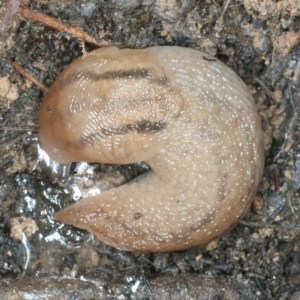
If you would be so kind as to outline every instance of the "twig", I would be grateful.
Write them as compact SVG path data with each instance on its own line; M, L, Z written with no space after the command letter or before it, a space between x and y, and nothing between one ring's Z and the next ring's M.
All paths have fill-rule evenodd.
M230 2L230 0L227 0L221 15L219 19L218 19L216 23L216 27L215 27L217 31L220 31L224 21L224 15L227 9Z
M291 92L290 85L289 81L287 79L288 93L289 91L290 103L291 111L293 114L290 121L289 120L288 128L285 129L284 141L275 157L273 158L273 162L275 162L279 156L283 153L287 151L289 144L297 143L298 142L294 141L292 136L290 135L293 134L293 125L294 127L299 117L299 113L296 106L295 105L293 97Z
M272 98L274 97L274 92L271 91L259 78L255 76L254 79L256 81L265 89L267 95Z
M31 131L38 130L38 126L37 126L33 128L20 128L8 127L4 127L0 125L0 131L5 131L20 132L26 132Z
M45 92L47 92L47 88L37 80L29 73L20 65L14 62L11 62L12 65L15 69L18 72L24 77L35 84L37 87Z
M20 15L24 18L39 22L60 31L62 31L72 35L89 43L95 45L99 47L106 47L111 45L109 42L105 41L98 42L92 37L82 30L78 28L71 26L67 27L61 22L49 16L32 10L26 7L22 6L20 6Z
M269 224L258 222L251 222L242 220L240 223L241 224L245 225L243 226L254 227L260 227L264 228L262 227L276 228L277 226L278 225Z

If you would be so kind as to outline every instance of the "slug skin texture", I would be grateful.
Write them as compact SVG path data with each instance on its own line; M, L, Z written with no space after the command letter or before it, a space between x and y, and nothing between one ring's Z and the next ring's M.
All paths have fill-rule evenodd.
M131 182L105 192L97 196L87 198L67 207L55 214L55 219L87 230L109 245L126 251L157 252L182 250L198 245L207 243L231 229L247 212L261 179L264 163L261 123L254 101L244 82L230 69L218 60L200 51L178 47L154 47L141 50L119 49L114 46L97 50L75 60L61 73L47 93L41 105L39 117L40 129L39 140L49 157L63 165L81 161L118 164L125 164L144 161L153 169Z

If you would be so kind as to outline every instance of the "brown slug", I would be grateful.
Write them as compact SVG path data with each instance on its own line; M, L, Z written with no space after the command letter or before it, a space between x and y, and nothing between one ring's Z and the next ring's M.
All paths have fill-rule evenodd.
M256 107L247 87L237 75L220 61L200 51L178 47L154 47L141 50L120 49L113 47L96 50L74 61L61 73L47 93L41 105L39 117L40 128L39 139L42 146L52 159L65 166L78 161L121 164L145 161L153 170L129 183L96 196L84 199L56 213L54 219L88 230L104 242L119 249L130 251L155 252L182 250L208 242L222 235L236 224L245 214L258 187L264 166L262 129Z

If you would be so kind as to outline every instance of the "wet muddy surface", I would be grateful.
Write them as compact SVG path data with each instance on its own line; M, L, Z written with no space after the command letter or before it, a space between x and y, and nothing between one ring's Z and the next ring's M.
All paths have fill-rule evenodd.
M28 131L38 132L38 110L45 92L14 69L13 63L18 63L46 87L50 86L61 71L73 60L82 54L82 42L74 36L19 16L16 12L19 1L9 1L0 9L0 97L0 299L246 299L300 299L300 293L300 117L300 1L205 1L176 0L114 1L59 1L51 0L22 3L33 10L41 12L61 21L66 25L80 28L96 39L102 39L120 47L141 48L157 45L176 45L199 49L217 57L234 70L249 85L262 120L266 161L263 178L252 207L240 224L222 238L207 245L182 252L147 254L127 253L108 247L85 231L53 221L52 213L83 197L96 194L129 181L148 169L144 163L128 166L89 164L81 163L71 165L72 180L69 187L63 188L53 181L45 163L36 161L43 156L34 145L24 145L22 135ZM85 43L86 52L96 48L92 44Z

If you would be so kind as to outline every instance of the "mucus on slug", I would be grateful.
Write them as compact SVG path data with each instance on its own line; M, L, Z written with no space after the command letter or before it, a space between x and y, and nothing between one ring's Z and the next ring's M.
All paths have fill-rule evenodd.
M23 142L25 145L32 144L37 144L38 146L38 154L39 152L38 162L41 158L44 162L46 162L47 167L51 169L51 176L54 180L55 182L57 179L58 184L62 187L64 187L68 186L69 182L69 176L70 168L71 164L60 164L54 161L46 154L44 150L41 146L39 139L39 134L34 133L30 132L27 132L27 133L23 135Z
M261 178L264 162L261 124L254 102L246 86L237 75L220 61L200 51L178 47L154 47L141 50L119 49L112 47L93 51L94 55L88 55L73 62L61 73L47 93L41 105L39 116L40 130L38 139L50 158L65 166L78 161L123 164L145 161L152 170L128 184L112 189L97 196L84 199L54 214L56 219L87 230L109 245L128 251L175 251L206 243L222 235L236 224L248 210ZM63 178L68 175L65 168Z

